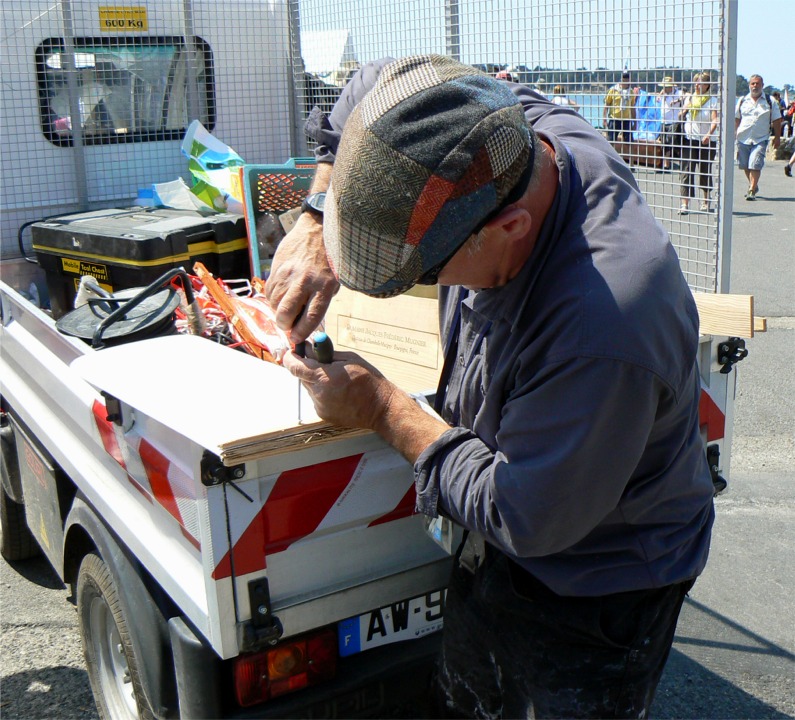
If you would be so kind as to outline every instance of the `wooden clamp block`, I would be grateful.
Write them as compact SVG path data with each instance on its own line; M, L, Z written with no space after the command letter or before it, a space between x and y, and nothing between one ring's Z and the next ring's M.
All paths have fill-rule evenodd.
M700 318L700 332L704 335L711 335L752 338L755 332L766 332L766 318L754 316L753 295L717 294L693 292Z

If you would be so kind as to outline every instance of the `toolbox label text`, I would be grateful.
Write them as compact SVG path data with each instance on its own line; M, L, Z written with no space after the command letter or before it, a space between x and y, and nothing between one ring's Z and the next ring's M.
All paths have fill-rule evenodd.
M99 9L99 23L101 31L106 32L144 31L148 30L148 20L146 7L115 6L101 6Z
M101 282L110 282L107 266L97 263L88 262L83 260L67 258L61 258L63 271L70 274L77 275L91 275Z

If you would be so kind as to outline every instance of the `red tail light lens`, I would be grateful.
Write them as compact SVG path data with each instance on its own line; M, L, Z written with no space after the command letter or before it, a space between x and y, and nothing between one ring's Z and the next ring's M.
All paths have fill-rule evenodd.
M337 647L336 635L333 630L325 630L318 633L301 637L263 652L239 657L234 661L234 679L237 702L245 708L333 677L336 673Z

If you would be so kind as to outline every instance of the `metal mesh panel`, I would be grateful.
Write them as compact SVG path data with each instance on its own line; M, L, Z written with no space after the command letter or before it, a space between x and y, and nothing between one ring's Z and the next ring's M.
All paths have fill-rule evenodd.
M190 183L187 161L179 149L187 122L196 117L250 164L280 163L309 153L302 123L314 104L328 111L359 65L381 57L430 52L446 53L493 74L507 69L515 80L531 84L577 103L582 116L605 131L605 96L627 68L638 115L614 145L632 167L654 214L668 230L692 288L712 292L720 286L719 251L724 189L719 170L728 154L720 138L726 137L724 111L720 111L714 160L707 163L710 211L699 211L704 197L697 186L687 215L678 214L683 189L682 172L690 145L683 136L666 134L673 170L664 173L660 128L652 118L663 78L671 77L682 93L690 91L693 73L708 70L721 108L727 88L725 0L286 0L266 2L259 0L157 0L111 5L104 0L4 0L1 11L3 54L0 58L3 186L0 225L3 258L20 255L16 233L25 222L68 212L133 204L139 189L183 176Z
M671 76L681 97L692 90L692 77L697 71L708 70L716 98L724 92L724 8L721 0L436 0L304 0L292 3L299 9L303 57L308 76L333 88L343 84L351 68L383 56L433 52L451 55L494 75L507 70L513 80L533 85L558 102L573 101L590 124L605 130L605 98L611 86L621 81L622 69L630 70L630 85L638 116L628 129L629 137L619 137L613 144L631 166L653 212L669 232L690 286L697 290L714 291L718 284L718 236L722 191L719 170L723 148L718 140L697 181L687 215L679 214L683 188L694 187L691 179L681 177L690 163L691 145L685 134L663 134L661 124L652 122L655 110L661 117L660 93L663 79ZM704 197L700 183L709 188L707 209L701 211ZM720 112L714 138L721 138L723 119Z
M288 6L286 2L191 0L156 0L118 4L85 0L4 0L2 7L2 156L2 258L21 255L16 233L25 222L77 211L133 205L140 189L181 178L191 183L188 161L179 148L191 119L197 118L220 140L230 146L248 163L281 163L291 156L294 118ZM23 252L30 254L30 236L23 235Z

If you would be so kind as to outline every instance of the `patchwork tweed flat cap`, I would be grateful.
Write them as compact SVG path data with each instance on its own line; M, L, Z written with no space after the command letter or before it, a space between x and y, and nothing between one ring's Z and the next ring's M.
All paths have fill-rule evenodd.
M505 205L518 199L527 187L533 163L535 135L526 120L521 105L505 84L442 55L406 57L385 66L374 86L349 116L338 148L324 212L324 239L330 264L342 285L373 296L386 297L405 292L418 282L435 282L435 275L472 234Z

